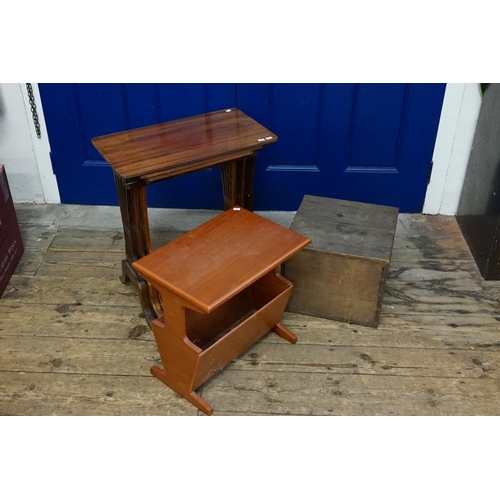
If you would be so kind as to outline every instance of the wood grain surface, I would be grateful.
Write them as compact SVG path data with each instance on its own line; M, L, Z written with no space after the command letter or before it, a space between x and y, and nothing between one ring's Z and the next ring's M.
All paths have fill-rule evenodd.
M172 177L225 162L251 154L265 146L277 141L277 136L238 109L232 108L205 114L99 137L92 139L94 146L118 174L125 179L138 178L149 180Z
M332 253L345 254L386 262L390 261L394 235L394 230L397 223L398 212L397 208L316 196L305 195L295 216L290 227L293 230L310 238L312 242L308 248Z
M235 207L212 219L186 234L133 263L133 268L154 285L167 288L205 312L210 312L243 290L306 246L310 243L310 239L259 216L240 207Z
M390 263L398 214L398 208L315 196L305 195L291 225L293 230L312 239L312 244L286 262L282 267L283 275L293 282L296 289L288 305L288 310L299 313L374 327L378 326L388 270Z
M294 346L270 332L196 391L214 406L217 415L500 415L500 284L482 279L454 217L400 214L380 323L377 329L287 312L281 322L299 337ZM202 413L148 373L151 365L161 366L154 339L141 310L133 286L120 284L112 266L104 272L100 257L111 264L112 253L120 263L123 242L115 237L117 231L49 226L20 222L26 247L40 253L40 265L25 274L19 267L0 302L0 415L196 415ZM75 254L75 262L88 262L80 274L67 267L70 252ZM167 235L158 233L151 236L161 243ZM88 276L91 268L108 274ZM56 264L61 252L61 265Z

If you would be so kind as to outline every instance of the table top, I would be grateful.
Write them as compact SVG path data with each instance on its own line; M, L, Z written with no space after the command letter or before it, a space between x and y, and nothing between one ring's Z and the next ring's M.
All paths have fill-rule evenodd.
M390 263L394 237L398 218L398 208L394 207L323 197L305 195L291 225L291 229L312 239L309 249L375 260L385 263Z
M118 175L126 179L148 179L172 177L218 164L225 161L248 155L269 144L277 141L277 136L238 109L232 108L223 110L98 137L91 140L93 144Z
M205 312L210 312L231 298L309 244L312 240L240 207L234 207L133 263L132 266L146 279L152 283L162 286L172 291Z

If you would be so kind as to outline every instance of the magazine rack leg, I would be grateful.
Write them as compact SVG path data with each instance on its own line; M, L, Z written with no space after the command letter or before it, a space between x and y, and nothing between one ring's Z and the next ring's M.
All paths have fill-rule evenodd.
M213 414L213 408L204 400L197 394L193 391L186 393L188 392L178 393L197 408L209 416ZM165 371L160 368L156 366L152 366L150 370L151 374L165 384L170 387L172 386L168 383Z
M163 369L153 365L150 370L151 374L157 378L206 414L210 416L213 412L212 407L198 395L194 392L201 384L197 382L196 376L201 350L188 339L186 334L185 305L181 299L171 292L163 289L160 293L168 305L164 316L153 321L151 325L163 365Z

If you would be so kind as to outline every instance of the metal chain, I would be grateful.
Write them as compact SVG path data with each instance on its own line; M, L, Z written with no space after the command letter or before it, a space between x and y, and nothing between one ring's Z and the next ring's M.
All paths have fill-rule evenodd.
M33 119L37 137L39 140L41 137L41 131L35 102L32 85L31 83L27 83L26 85Z

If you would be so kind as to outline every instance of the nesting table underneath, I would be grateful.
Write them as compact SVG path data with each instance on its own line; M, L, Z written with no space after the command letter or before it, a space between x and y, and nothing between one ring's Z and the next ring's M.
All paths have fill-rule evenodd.
M308 245L311 240L240 207L234 207L137 261L131 265L161 296L164 314L151 323L164 369L152 366L151 373L206 414L213 414L213 408L194 391L254 343L271 330L291 343L297 342L296 336L282 325L280 321L294 285L278 273L279 265Z
M91 140L95 147L113 169L124 230L126 258L122 262L122 282L133 281L137 287L142 307L148 323L161 316L163 312L158 296L136 272L131 264L152 252L150 237L146 193L147 185L220 165L225 210L237 205L252 211L254 165L257 151L276 141L276 135L236 108L230 108L200 115L97 137Z

